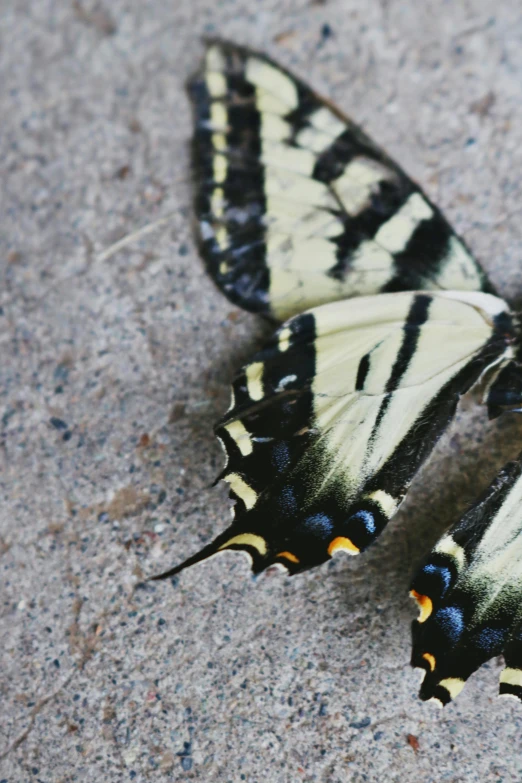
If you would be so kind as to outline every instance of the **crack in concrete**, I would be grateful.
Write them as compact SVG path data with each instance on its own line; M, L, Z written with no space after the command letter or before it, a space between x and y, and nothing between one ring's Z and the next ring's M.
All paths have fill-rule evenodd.
M59 687L49 693L37 702L31 711L28 725L4 751L0 752L0 760L2 760L19 747L27 738L33 729L37 716L45 706L60 694L62 690L70 684L79 670L76 665L63 680Z
M92 657L98 643L98 636L99 620L95 623L96 629L94 633L86 634L79 629L79 621L83 605L83 600L77 597L73 604L73 621L69 629L71 654L80 653L79 663L73 663L73 667L58 687L40 699L31 710L28 724L24 730L20 732L10 745L0 752L0 761L4 759L21 745L31 733L38 715L46 705L53 701L73 680L79 671L83 671L87 663ZM68 573L71 580L72 574L72 566L69 559ZM105 617L105 609L101 614L101 618Z

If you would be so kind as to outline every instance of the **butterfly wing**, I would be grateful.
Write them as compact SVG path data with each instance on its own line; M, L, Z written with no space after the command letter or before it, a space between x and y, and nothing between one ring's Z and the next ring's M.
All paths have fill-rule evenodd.
M356 126L294 76L264 56L225 42L210 42L202 69L188 84L196 118L193 151L196 213L201 252L212 276L225 295L243 308L282 320L319 304L356 296L406 290L473 290L494 292L483 271L439 211L397 165Z
M471 674L493 656L504 654L506 666L500 676L500 695L522 696L522 458L506 465L482 498L477 501L454 527L442 537L413 580L412 591L421 608L419 619L413 622L413 645L412 664L427 671L420 692L422 700L435 699L444 705L458 694Z
M506 345L513 328L505 302L486 293L421 293L388 294L327 304L295 317L281 327L272 339L241 372L234 382L231 408L216 430L228 457L221 477L229 484L235 504L234 522L218 539L170 574L224 549L243 549L252 555L255 573L278 561L292 573L321 564L340 548L355 554L370 546L399 506L414 475L453 416L460 395L476 381L486 367L510 350Z

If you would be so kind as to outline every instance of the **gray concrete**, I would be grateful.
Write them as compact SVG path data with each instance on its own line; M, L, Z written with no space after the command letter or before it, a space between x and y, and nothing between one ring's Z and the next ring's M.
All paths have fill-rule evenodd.
M268 328L228 304L206 277L191 238L187 146L191 121L182 83L201 58L200 35L213 32L266 50L305 77L366 127L424 186L468 240L503 293L515 301L522 296L522 45L522 12L518 0L447 2L440 0L173 0L35 1L1 2L1 103L0 346L1 484L0 567L2 590L0 701L0 781L17 782L192 780L225 783L338 783L348 781L520 781L522 707L495 698L501 662L494 661L474 676L455 705L442 712L416 701L417 674L409 669L409 624L415 612L406 593L412 568L442 530L520 447L522 422L511 418L489 424L471 398L389 529L369 554L355 560L340 556L328 566L291 580L273 572L253 582L244 558L231 553L182 576L176 588L165 582L135 590L139 581L186 556L229 520L225 490L208 488L222 461L211 427L228 403L228 381ZM167 218L117 252L103 253L120 239ZM326 22L334 36L320 36Z

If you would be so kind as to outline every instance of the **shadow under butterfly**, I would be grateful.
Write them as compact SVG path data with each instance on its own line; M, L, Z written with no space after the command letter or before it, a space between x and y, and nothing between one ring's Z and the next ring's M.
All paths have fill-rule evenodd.
M219 478L228 483L234 504L232 525L198 553L154 579L166 578L225 549L246 550L256 574L277 562L293 574L322 564L339 550L358 555L375 540L402 503L413 478L452 419L461 396L479 381L485 385L484 401L490 417L522 409L522 342L519 321L438 209L389 157L344 115L283 68L266 57L234 44L209 40L203 65L187 86L194 110L193 164L199 248L211 276L231 302L283 324L233 380L231 407L215 428L228 460ZM412 664L426 670L420 696L446 705L462 688L468 676L489 658L504 653L507 664L501 675L500 693L522 696L522 461L507 464L488 491L437 544L413 580L412 593L421 608L413 627Z

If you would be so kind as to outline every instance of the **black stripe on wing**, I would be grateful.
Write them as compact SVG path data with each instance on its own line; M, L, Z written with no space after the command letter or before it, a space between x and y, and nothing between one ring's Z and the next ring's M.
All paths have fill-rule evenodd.
M426 407L421 418L414 425L406 438L402 440L386 463L367 484L366 491L373 492L380 489L393 497L403 498L415 474L430 455L439 438L454 417L460 397L470 390L498 354L498 342L494 338L484 349L482 353L474 358L442 388Z
M401 379L407 370L416 350L421 328L428 318L429 308L432 298L428 295L415 295L403 328L403 339L385 388L385 394L378 414L370 441L370 445L380 426L383 418L391 402L393 392L397 389ZM364 388L364 384L360 388Z

